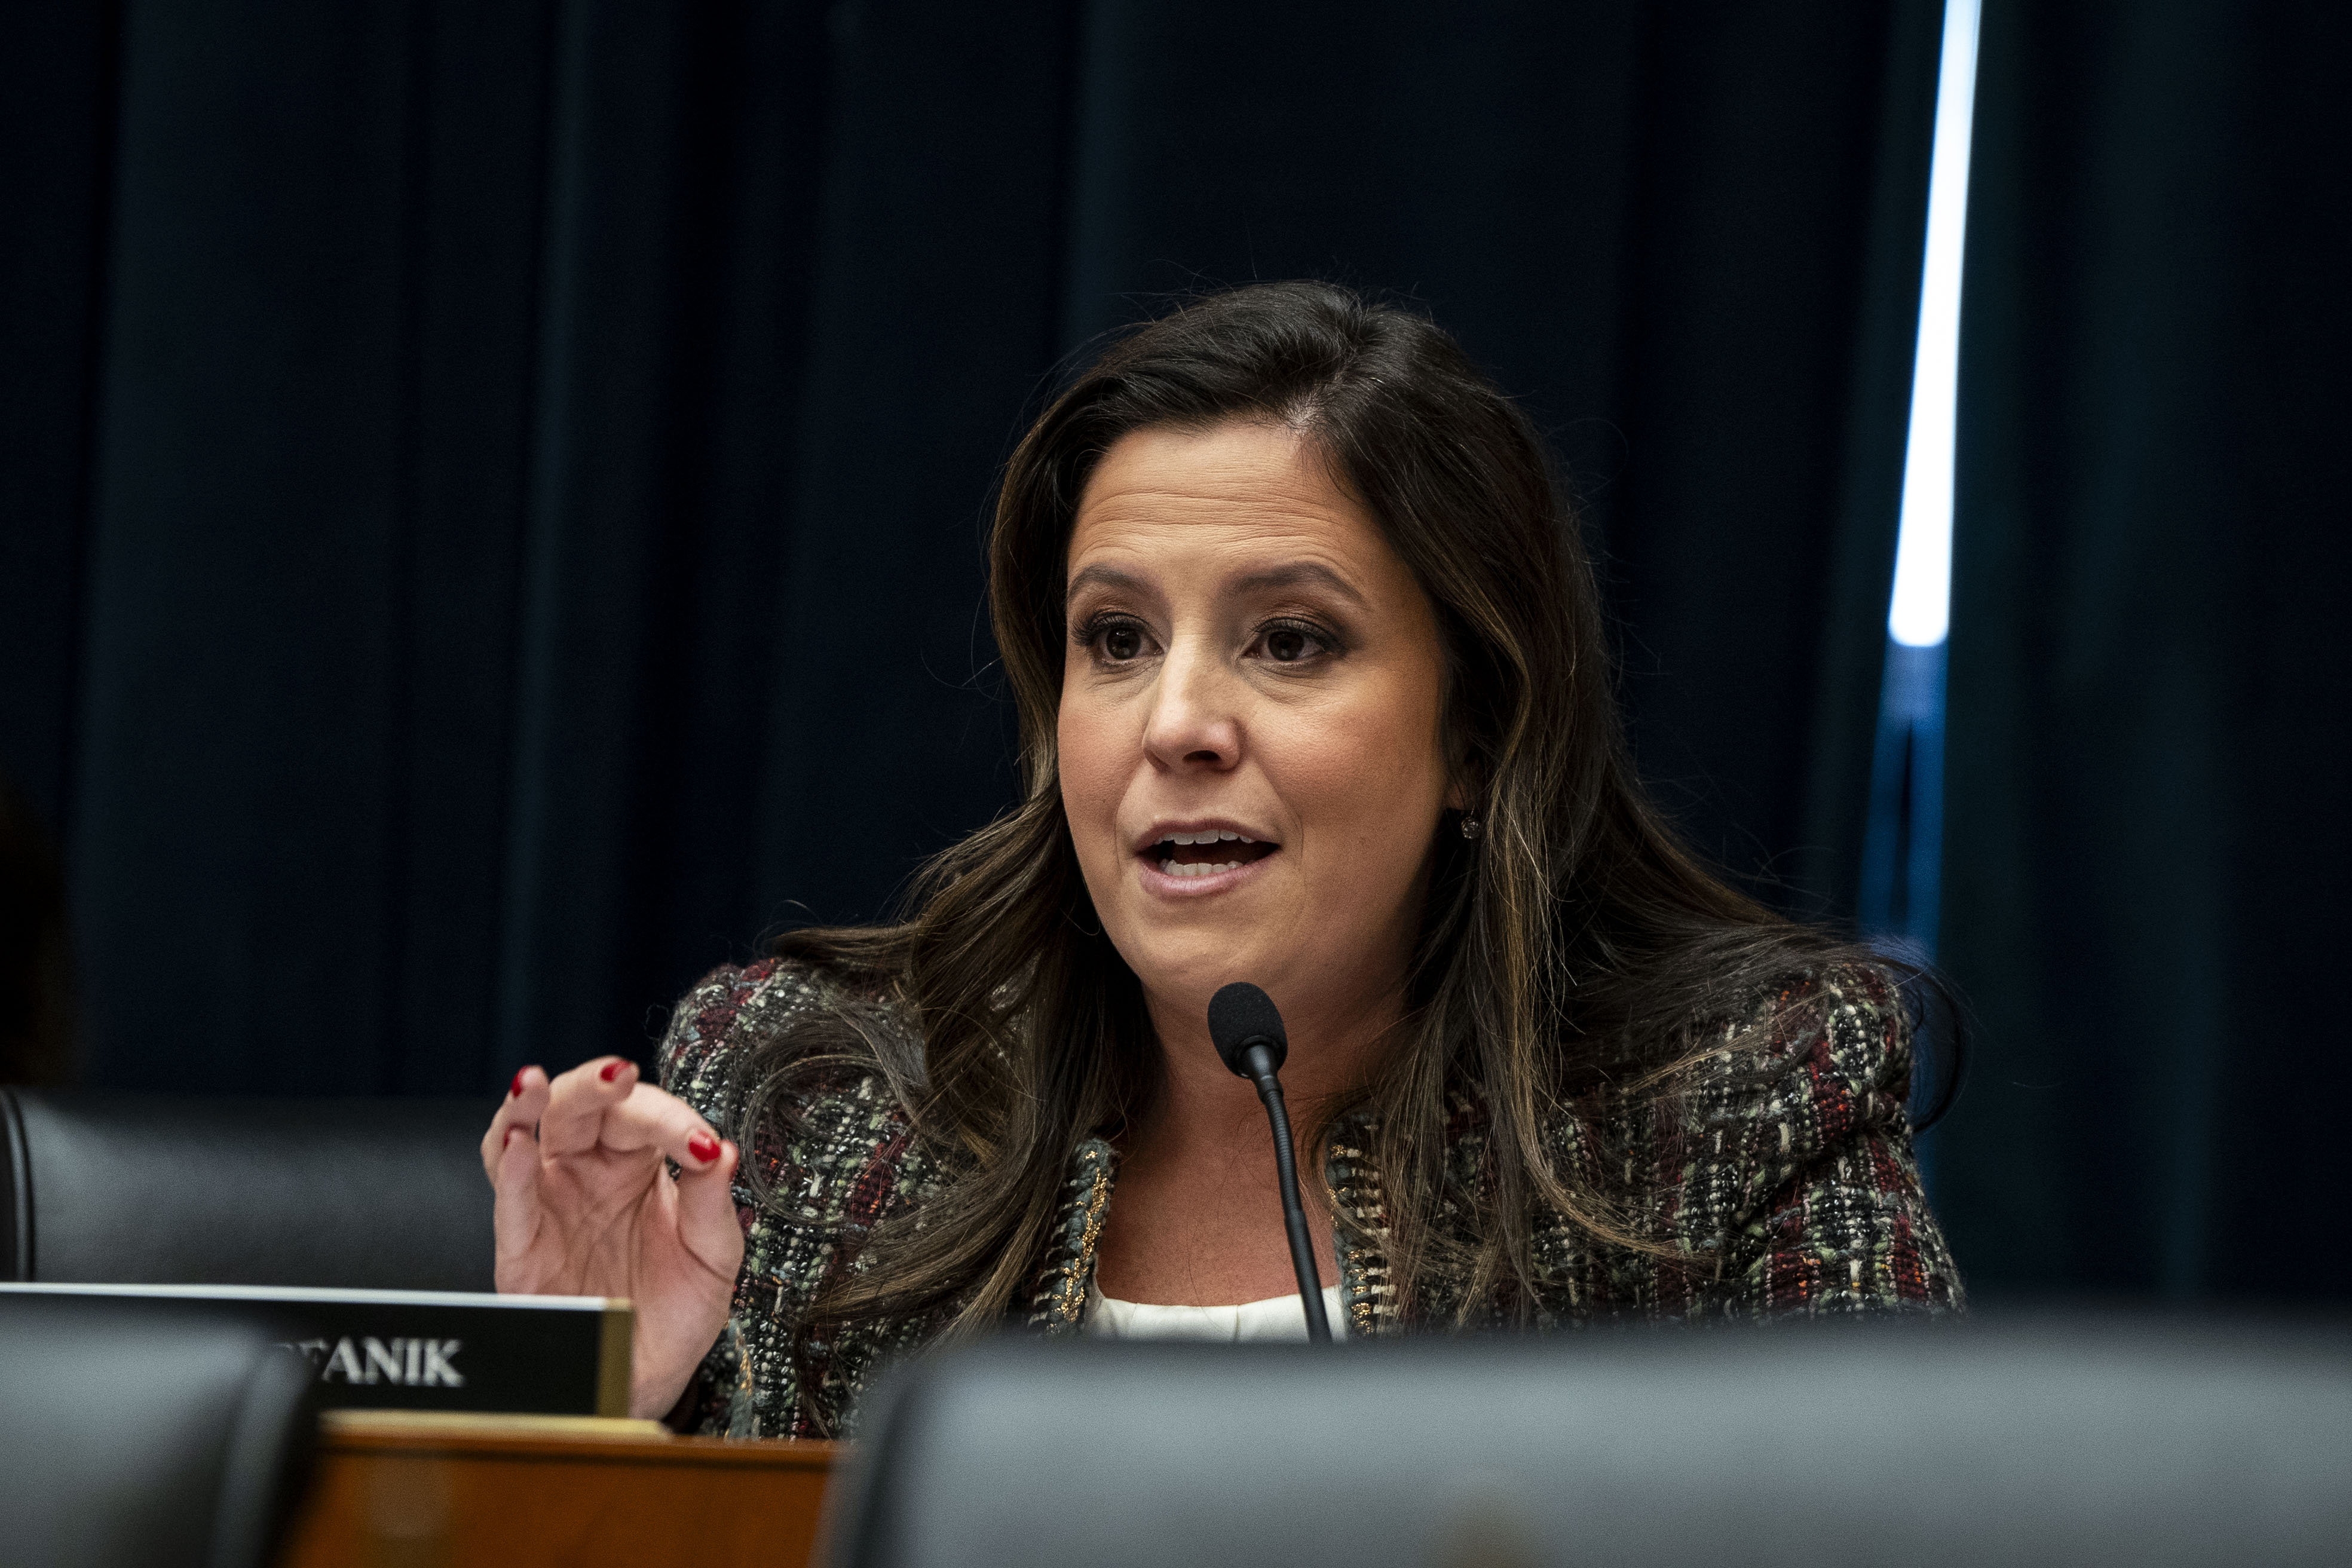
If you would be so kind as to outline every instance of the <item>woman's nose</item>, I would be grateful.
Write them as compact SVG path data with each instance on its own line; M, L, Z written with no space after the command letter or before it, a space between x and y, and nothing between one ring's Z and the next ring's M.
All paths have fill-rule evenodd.
M1239 760L1241 731L1234 680L1219 661L1181 647L1171 651L1157 676L1142 741L1147 753L1160 767L1227 769Z

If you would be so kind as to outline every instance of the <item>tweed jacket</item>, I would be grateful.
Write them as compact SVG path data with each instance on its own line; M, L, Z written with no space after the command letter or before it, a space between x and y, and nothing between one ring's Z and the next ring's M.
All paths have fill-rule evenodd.
M1794 976L1720 1030L1722 1042L1675 1094L1557 1128L1556 1158L1588 1178L1620 1177L1619 1201L1639 1232L1690 1256L1687 1264L1597 1241L1561 1217L1536 1225L1533 1319L1538 1328L1571 1328L1604 1319L1753 1320L1882 1310L1954 1311L1963 1303L1959 1278L1923 1194L1906 1116L1911 1073L1910 1022L1890 980L1876 969L1851 967ZM858 1397L887 1364L923 1345L940 1320L862 1321L796 1345L803 1317L825 1282L862 1268L865 1241L884 1218L918 1205L950 1174L877 1077L849 1074L796 1098L797 1128L742 1126L740 1054L828 1002L824 977L773 960L711 973L677 1005L662 1050L661 1081L740 1143L745 1157L735 1195L748 1246L728 1322L679 1412L690 1430L742 1436L840 1436L853 1428ZM1339 1283L1349 1334L1368 1339L1500 1315L1496 1304L1461 1302L1424 1280L1403 1303L1382 1251L1384 1201L1369 1158L1369 1112L1337 1121L1325 1152L1326 1177L1349 1224L1338 1228ZM1099 1235L1115 1190L1116 1153L1101 1138L1087 1138L1069 1155L1058 1226L1015 1316L1050 1338L1081 1333ZM1485 1152L1484 1120L1465 1095L1449 1121L1447 1163L1454 1190L1473 1191ZM1762 1043L1728 1044L1750 1023L1766 1019ZM744 1180L755 1166L766 1176L764 1202Z

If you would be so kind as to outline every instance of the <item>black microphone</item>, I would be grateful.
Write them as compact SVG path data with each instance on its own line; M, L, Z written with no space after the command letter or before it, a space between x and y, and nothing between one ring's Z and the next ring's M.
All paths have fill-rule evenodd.
M1213 997L1208 1007L1208 1025L1217 1053L1231 1071L1255 1082L1272 1127L1285 1224L1310 1341L1320 1344L1331 1342L1315 1255L1299 1195L1290 1126L1277 1074L1287 1055L1286 1035L1279 1013L1266 993L1255 984L1238 982L1223 986Z

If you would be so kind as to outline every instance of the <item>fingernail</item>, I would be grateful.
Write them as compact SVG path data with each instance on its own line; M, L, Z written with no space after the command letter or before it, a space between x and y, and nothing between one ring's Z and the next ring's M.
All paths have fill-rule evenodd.
M610 1082L615 1080L627 1064L625 1060L617 1059L607 1064L600 1072L600 1077L604 1081Z
M525 1076L529 1069L527 1068L518 1070L510 1086L509 1098L519 1097L525 1089Z
M721 1146L719 1141L707 1132L698 1132L689 1138L688 1146L689 1152L697 1161L708 1163L718 1159L721 1152Z

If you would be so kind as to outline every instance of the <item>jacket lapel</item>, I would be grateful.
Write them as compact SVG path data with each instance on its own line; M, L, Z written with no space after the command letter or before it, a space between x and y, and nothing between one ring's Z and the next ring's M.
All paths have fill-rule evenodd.
M1333 1127L1326 1151L1326 1177L1336 1197L1340 1219L1337 1237L1343 1312L1350 1338L1372 1338L1396 1334L1402 1328L1386 1249L1389 1237L1385 1200L1369 1152L1374 1124L1370 1115L1359 1112L1341 1118ZM1025 1322L1050 1339L1076 1338L1082 1333L1085 1310L1116 1174L1117 1153L1105 1140L1092 1137L1079 1143L1071 1159L1054 1240L1033 1282Z
M1370 1152L1376 1123L1369 1112L1358 1111L1340 1118L1333 1126L1326 1153L1326 1177L1336 1200L1339 1220L1336 1237L1343 1311L1350 1338L1366 1339L1392 1335L1402 1329L1397 1298L1387 1253L1389 1235L1385 1200Z
M1088 1138L1075 1150L1065 1185L1061 1215L1054 1240L1033 1285L1027 1324L1051 1339L1073 1338L1081 1333L1085 1307L1115 1176L1117 1157L1109 1143L1099 1138Z

